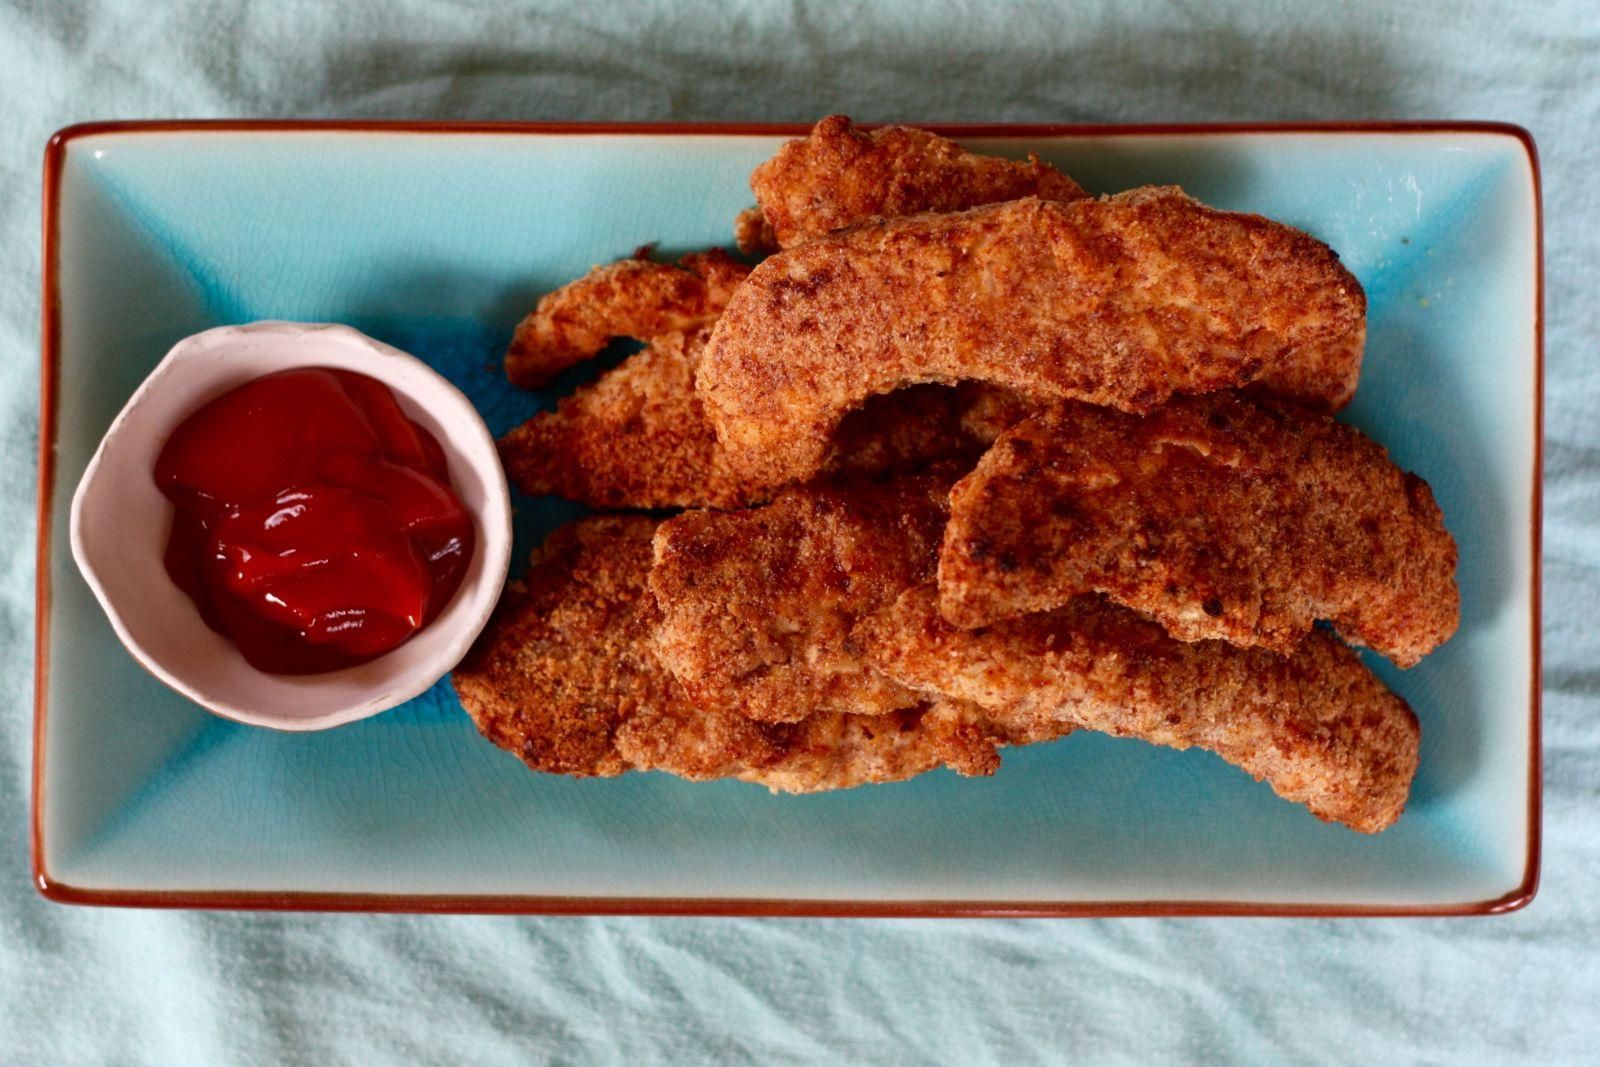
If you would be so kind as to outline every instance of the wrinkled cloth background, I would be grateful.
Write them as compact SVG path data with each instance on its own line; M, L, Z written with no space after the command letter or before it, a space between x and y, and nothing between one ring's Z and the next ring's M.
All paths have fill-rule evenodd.
M1115 1062L1593 1063L1600 1038L1600 417L1600 10L1589 0L1409 5L1161 2L1042 4L697 0L508 8L446 0L163 4L0 0L0 442L0 1015L0 1061L10 1064L659 1063ZM1531 128L1543 154L1547 254L1547 486L1545 540L1545 836L1543 889L1530 909L1502 918L1455 920L806 921L481 918L173 913L77 909L47 904L29 889L27 859L41 151L54 128L90 118L308 116L510 119L735 119L808 121L837 109L861 120L1125 121L1437 117L1505 119Z

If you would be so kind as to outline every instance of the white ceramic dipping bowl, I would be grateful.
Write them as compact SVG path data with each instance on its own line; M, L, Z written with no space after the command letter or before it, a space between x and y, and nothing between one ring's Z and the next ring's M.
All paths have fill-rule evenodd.
M111 425L76 489L69 518L72 555L124 645L143 666L172 688L219 715L247 724L296 731L325 729L376 714L422 693L456 665L484 626L502 590L511 550L510 506L506 481L491 434L468 399L454 385L416 358L343 325L266 322L208 330L180 341L141 385ZM407 642L369 662L333 672L296 676L266 674L249 665L232 642L207 627L191 600L168 577L162 561L174 511L152 477L156 460L170 434L182 420L209 400L264 374L304 366L324 366L364 373L390 386L405 413L435 435L446 454L451 482L476 523L477 543L464 580L446 609Z

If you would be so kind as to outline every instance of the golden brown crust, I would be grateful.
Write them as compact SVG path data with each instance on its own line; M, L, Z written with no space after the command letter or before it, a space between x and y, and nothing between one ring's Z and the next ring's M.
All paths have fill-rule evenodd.
M1248 393L1268 399L1289 401L1320 412L1335 413L1345 408L1354 397L1358 384L1363 358L1366 331L1364 318L1347 332L1325 343L1312 344L1293 349L1260 373L1244 390Z
M531 495L554 494L598 508L735 507L750 500L742 481L726 468L714 432L693 389L694 372L709 332L702 326L685 333L674 332L657 337L646 348L559 401L555 411L540 413L502 437L498 446L509 477L522 491Z
M676 507L736 508L770 498L771 491L743 482L729 467L693 387L693 375L708 332L703 328L688 333L664 335L605 374L560 400L555 411L540 413L499 439L499 451L508 475L522 492L532 495L552 494L603 509L650 509ZM972 383L955 388L936 385L917 386L872 398L840 423L824 469L869 474L913 471L942 459L975 463L1002 430L1026 416L1035 407L995 387Z
M873 223L796 246L764 261L735 293L713 334L697 375L697 388L734 468L753 483L780 485L818 471L839 418L872 395L917 382L986 380L1037 398L1079 399L1129 410L1147 410L1176 392L1205 392L1248 383L1294 352L1332 346L1362 327L1366 304L1359 284L1326 246L1305 234L1257 216L1215 211L1170 188L1151 188L1096 200L1053 203L1030 198L949 215L925 215Z
M557 495L602 509L650 509L674 507L734 508L770 498L770 487L753 486L730 469L694 387L695 374L715 317L700 326L658 334L642 350L560 400L555 411L540 412L499 439L500 455L512 482L529 495ZM874 473L913 470L942 458L975 462L1003 427L1020 420L1031 409L1021 398L995 387L974 383L955 388L928 384L873 398L841 422L824 469ZM613 301L628 305L640 295L624 286L586 285L594 274L561 290L566 313L577 322L612 323L627 321L638 307L611 307Z
M674 697L672 684L642 651L637 607L655 522L647 517L590 518L561 528L546 538L524 580L505 594L486 630L453 674L454 689L481 732L495 744L512 752L535 770L579 776L612 776L629 767L614 746L617 727L644 707L670 706Z
M818 713L796 723L762 724L738 715L704 713L691 718L646 710L625 723L618 732L618 745L636 770L662 770L695 781L730 777L761 784L775 792L803 794L904 780L946 765L964 776L991 776L1000 766L998 746L1049 740L1071 732L1070 724L1049 723L1030 731L993 726L980 710L954 702L939 701L881 715Z
M817 715L795 724L761 724L736 714L704 712L694 707L671 675L655 661L647 638L657 619L645 585L657 521L642 515L587 518L556 531L542 546L523 584L505 597L486 631L453 676L456 691L483 735L536 770L584 777L654 769L695 780L734 777L788 792L813 792L902 779L946 765L966 774L990 774L999 763L995 745L1061 735L1058 724L1031 732L990 725L978 710L951 702L929 701L886 716Z
M849 636L853 624L933 573L951 472L897 478L885 484L844 484L789 489L765 507L739 512L689 512L664 522L657 534L650 585L663 616L656 634L656 653L701 707L743 714L764 722L797 721L816 710L881 714L916 705L921 698L871 669Z
M858 627L855 636L876 664L902 684L974 704L998 723L1062 722L1178 748L1202 747L1267 782L1282 798L1305 805L1317 816L1371 834L1391 825L1403 809L1417 765L1419 726L1409 707L1381 684L1351 651L1325 632L1313 632L1290 658L1215 642L1180 643L1131 611L1085 597L1053 612L1011 619L983 629L961 630L944 621L932 583L907 592L892 606Z
M857 128L842 114L819 120L808 137L787 142L774 157L756 168L749 180L759 206L742 213L736 221L739 247L747 252L769 251L790 246L875 216L893 217L928 212L948 212L1031 196L1064 202L1088 195L1075 181L1031 155L1025 163L967 152L953 141L919 129L891 126L868 131Z
M766 254L778 248L777 239L760 206L753 206L743 210L736 216L734 227L736 244L743 254L754 256Z
M965 628L1063 605L1081 593L1096 592L1150 615L1180 640L1216 639L1288 653L1320 619L1329 619L1349 641L1369 645L1402 666L1412 666L1454 632L1459 616L1455 547L1426 483L1396 467L1381 447L1352 428L1305 409L1222 394L1179 398L1143 417L1085 405L1063 406L1012 427L954 489L939 564L940 605L946 618Z
M593 268L587 275L543 297L534 311L519 323L504 362L511 382L526 388L542 388L567 368L594 356L616 337L629 337L647 341L665 334L689 331L713 322L750 269L718 249L685 255L676 266L648 259L648 247L634 257Z
M952 387L928 383L874 396L843 419L833 435L824 469L826 474L875 475L916 472L935 464L947 463L964 470L971 467L988 449L1000 433L1041 408L1012 392L982 383L970 382Z

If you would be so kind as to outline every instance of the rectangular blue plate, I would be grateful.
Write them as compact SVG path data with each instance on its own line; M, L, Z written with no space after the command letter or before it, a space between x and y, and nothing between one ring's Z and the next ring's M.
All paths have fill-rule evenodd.
M1517 128L1478 124L1292 128L967 128L953 132L974 149L1011 155L1035 152L1097 192L1170 182L1219 207L1259 212L1310 231L1337 249L1370 294L1369 352L1358 398L1345 416L1431 483L1461 550L1462 627L1455 639L1412 671L1371 664L1416 709L1424 729L1420 771L1404 818L1375 839L1322 823L1206 752L1178 752L1087 733L1008 754L994 779L966 780L944 771L905 783L796 799L739 783L689 784L655 773L591 782L535 775L479 737L446 683L391 713L322 734L276 734L215 719L146 676L123 650L70 561L64 514L80 473L113 415L175 340L206 327L269 318L346 322L425 359L459 383L500 433L553 401L508 387L497 365L516 321L542 293L650 241L669 254L731 243L733 215L750 202L747 173L795 129L152 123L70 128L47 152L39 643L34 831L36 880L56 900L143 905L490 911L608 911L802 914L1464 913L1509 910L1532 897L1538 860L1538 531L1541 301L1538 177L1531 141ZM519 500L519 553L575 510L554 501Z

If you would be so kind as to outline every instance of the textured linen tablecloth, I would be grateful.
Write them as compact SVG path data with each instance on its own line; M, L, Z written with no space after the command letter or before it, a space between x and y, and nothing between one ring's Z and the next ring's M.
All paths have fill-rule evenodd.
M1121 1062L1595 1062L1600 1055L1600 681L1600 353L1600 6L1588 1L1438 5L1140 2L1094 4L699 2L501 8L443 0L146 4L6 0L0 8L0 233L6 253L0 291L0 787L0 1062L8 1064L650 1063ZM133 117L318 116L464 119L809 120L838 109L860 120L1155 121L1425 117L1511 120L1534 131L1544 163L1547 264L1547 483L1545 530L1545 824L1543 888L1530 909L1507 917L1461 920L834 921L496 918L174 913L64 908L44 902L27 885L37 375L40 158L48 134L71 121Z

